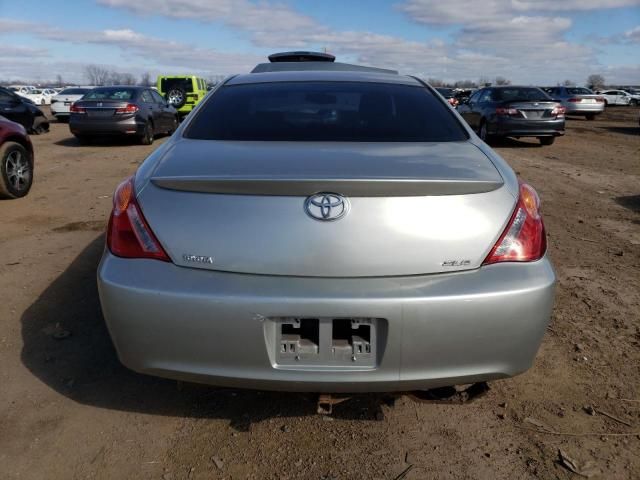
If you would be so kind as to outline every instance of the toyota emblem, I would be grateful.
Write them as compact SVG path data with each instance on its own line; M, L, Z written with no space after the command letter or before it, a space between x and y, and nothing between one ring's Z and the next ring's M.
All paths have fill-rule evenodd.
M318 193L307 198L304 204L305 211L313 219L321 221L333 221L341 218L348 213L350 205L348 199L339 194L331 193Z

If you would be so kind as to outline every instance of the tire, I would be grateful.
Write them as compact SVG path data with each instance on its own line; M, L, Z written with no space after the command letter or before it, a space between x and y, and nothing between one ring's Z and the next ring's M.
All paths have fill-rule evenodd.
M479 131L479 135L482 140L486 143L488 144L493 140L493 136L489 135L487 131L487 125L486 121L482 120L480 126Z
M169 89L167 93L167 100L174 108L178 109L185 105L187 98L186 90L181 87L177 86Z
M609 103L607 99L605 97L604 101L605 107L609 106Z
M33 161L29 152L20 144L13 142L7 142L0 147L0 198L10 198L12 199L24 197L29 191L31 187L33 179Z
M154 141L154 132L153 125L151 121L148 121L145 125L143 134L140 138L140 143L143 145L152 145Z
M552 145L555 141L556 137L538 137L538 139L541 145L546 146Z
M636 99L631 99L630 104L630 105L636 107L634 106L638 106L638 100Z
M47 104L46 103L44 99L42 99L40 104L43 106Z
M38 135L49 132L49 121L44 117L40 116L34 118L31 127L27 129L30 134Z
M92 143L92 139L90 136L84 135L75 135L76 138L81 145L89 145Z
M595 118L595 114L587 114L586 116L586 120L591 121L593 121Z

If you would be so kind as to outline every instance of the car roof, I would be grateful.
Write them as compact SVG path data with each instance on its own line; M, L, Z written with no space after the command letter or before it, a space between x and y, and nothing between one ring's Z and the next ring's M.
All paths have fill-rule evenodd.
M497 86L491 86L486 88L498 89L515 88L533 88L540 89L540 87L529 85L501 85Z
M107 86L100 86L93 88L95 89L108 88L122 88L138 90L143 90L151 88L149 87L133 85L109 85ZM70 87L73 88L84 88L82 87Z
M228 80L225 85L234 85L264 83L318 81L323 82L358 82L381 83L398 84L414 86L422 86L421 82L415 78L394 73L384 73L374 70L352 71L303 70L288 70L286 71L278 71L258 73L252 73L235 76Z

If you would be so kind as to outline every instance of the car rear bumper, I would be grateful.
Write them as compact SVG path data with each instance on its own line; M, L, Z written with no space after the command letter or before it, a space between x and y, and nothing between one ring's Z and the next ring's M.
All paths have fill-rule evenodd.
M137 122L135 118L119 120L88 120L76 114L70 116L69 129L75 135L93 135L97 136L104 135L141 135L144 130L144 124Z
M70 105L64 105L64 102L53 102L50 107L52 115L57 116L55 117L62 116L69 116L70 114Z
M565 106L567 115L583 115L592 114L596 115L604 112L605 107L604 103L588 104L581 104L568 102L562 105Z
M234 387L294 391L343 392L405 391L504 378L523 372L531 366L548 323L554 299L555 274L548 259L526 264L500 264L465 272L425 276L372 278L321 278L277 277L216 272L181 267L161 261L117 258L106 250L98 270L98 284L104 317L120 359L124 365L136 371L171 378ZM281 317L384 318L385 328L378 331L376 362L369 366L361 366L356 362L342 367L281 364L276 360L276 347L272 342L273 319Z
M524 120L513 118L501 118L496 123L488 125L488 133L493 135L504 136L513 136L524 137L531 136L535 137L542 136L561 136L565 134L565 119L541 120Z

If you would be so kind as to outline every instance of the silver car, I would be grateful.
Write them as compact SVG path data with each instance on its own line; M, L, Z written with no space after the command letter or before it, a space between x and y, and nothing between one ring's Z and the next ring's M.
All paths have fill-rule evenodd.
M601 95L595 94L590 90L583 87L558 86L554 87L547 87L541 88L555 100L561 103L565 110L565 115L585 116L587 120L594 120L596 115L603 113L605 109L605 98Z
M116 189L98 281L104 316L121 362L136 372L224 386L293 391L338 392L405 391L506 378L526 371L532 364L550 318L556 278L546 252L546 239L538 197L532 187L520 182L506 162L482 142L440 95L419 79L388 71L333 62L328 54L279 55L248 73L222 81L182 124L173 136L146 159L134 175Z

